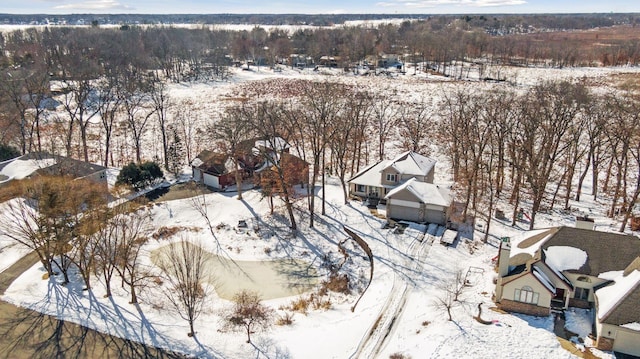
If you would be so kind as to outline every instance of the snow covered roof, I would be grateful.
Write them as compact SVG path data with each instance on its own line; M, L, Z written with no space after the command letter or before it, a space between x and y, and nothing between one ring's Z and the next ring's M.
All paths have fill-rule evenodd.
M51 154L44 152L32 152L16 158L0 163L0 176L1 180L0 183L7 182L14 179L23 179L34 174L64 175L71 176L75 178L82 178L107 169L103 166L66 157Z
M214 152L208 150L204 150L198 154L198 155L191 163L192 167L197 168L201 170L206 173L218 176L228 173L234 170L234 165L232 160L229 155Z
M582 229L570 227L558 227L534 231L526 237L512 241L510 265L522 264L534 256L539 249L545 249L547 256L552 255L545 260L553 267L561 271L565 270L578 274L590 275L596 277L602 273L623 270L640 255L640 241L637 237L618 233L597 231L588 229ZM579 255L584 260L584 252L587 256L581 266L577 267L577 259L569 258L574 255ZM559 249L548 252L550 247L570 247L574 249Z
M528 260L534 257L536 253L545 242L555 233L555 229L540 229L526 232L525 234L518 238L511 239L510 265L524 264Z
M398 172L405 175L425 176L433 170L436 162L435 160L421 155L412 151L406 151L389 162L383 169L392 168Z
M29 176L38 170L44 168L51 166L56 163L55 159L51 158L41 159L24 159L19 158L9 161L1 168L0 173L8 178L4 181L9 181L13 179L23 179Z
M388 160L384 160L363 169L350 179L347 182L362 185L380 187L384 187L393 188L390 186L382 186L382 178L381 171L385 168L389 161Z
M588 257L586 252L580 249L568 246L550 246L544 251L546 256L545 262L550 266L558 271L571 270L579 270L586 262Z
M640 306L637 305L640 303L640 270L635 270L625 276L621 276L616 279L614 284L601 288L595 292L597 303L597 316L601 322L616 325L622 325L632 323L640 323Z
M430 204L446 207L450 205L451 201L449 189L431 183L419 182L416 178L412 178L389 192L385 197L385 199L391 198L398 193L406 190L413 194L421 203Z
M556 293L556 288L552 281L538 268L534 266L532 268L532 274L552 293Z

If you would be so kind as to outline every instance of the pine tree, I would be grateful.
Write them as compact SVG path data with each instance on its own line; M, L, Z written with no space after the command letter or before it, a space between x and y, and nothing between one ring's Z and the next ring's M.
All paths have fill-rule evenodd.
M173 135L172 141L168 148L167 155L168 159L169 171L177 177L180 173L184 165L185 153L184 146L176 128L174 126L171 130Z

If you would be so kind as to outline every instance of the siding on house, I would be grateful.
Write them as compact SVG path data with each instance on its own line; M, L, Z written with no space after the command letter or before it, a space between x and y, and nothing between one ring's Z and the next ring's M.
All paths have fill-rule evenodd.
M513 307L512 303L506 304L509 302L502 303L504 300L516 302L521 302L520 298L516 298L517 293L516 290L522 291L523 288L528 287L532 289L533 293L537 293L537 299L532 303L526 303L534 306L546 308L547 315L551 304L551 300L554 295L531 274L527 274L504 284L502 291L502 298L499 304L499 306L502 310L523 312L522 311L514 310L504 306L507 305Z

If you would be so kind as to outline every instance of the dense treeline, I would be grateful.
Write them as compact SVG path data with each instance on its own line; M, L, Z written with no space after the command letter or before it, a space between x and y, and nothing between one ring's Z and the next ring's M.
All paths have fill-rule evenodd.
M84 23L107 24L253 24L276 25L306 25L321 26L339 24L343 24L347 21L364 21L394 19L444 19L448 21L461 18L477 27L492 29L542 28L571 30L592 28L625 24L636 24L638 18L637 14L615 13L592 14L540 14L520 15L498 14L468 15L391 14L168 14L164 15L156 14L77 14L56 15L36 14L0 14L0 22L7 24L24 24L43 23L47 21L64 22L70 24Z
M523 206L530 210L530 229L534 228L536 214L555 210L571 212L570 200L580 201L586 177L591 172L590 196L609 206L608 216L622 219L620 231L624 231L640 194L640 122L637 117L640 100L634 91L628 90L614 93L596 94L579 82L550 82L540 84L520 94L512 90L484 92L465 87L450 94L442 104L443 120L440 125L440 134L451 162L459 198L464 204L464 210L485 217L488 227L498 199L507 200L512 208L512 224L516 224L517 210Z
M406 60L430 64L429 68L442 72L457 62L480 58L479 64L504 63L519 58L521 63L561 66L579 65L580 57L557 44L551 51L542 44L507 36L495 36L465 28L477 18L447 20L443 17L430 20L381 25L376 28L352 27L287 32L281 29L268 32L261 27L235 32L205 28L131 27L118 29L53 27L40 30L33 28L3 34L0 43L0 97L0 143L17 148L19 152L46 151L114 166L151 159L160 161L168 171L191 161L203 143L214 143L231 154L238 142L255 137L285 136L311 166L310 194L316 182L329 172L339 175L341 182L373 160L386 158L388 143L398 143L399 149L426 152L429 125L441 118L441 143L448 149L464 210L490 214L494 201L509 192L514 214L522 202L531 208L533 226L536 213L553 207L561 195L567 210L569 197L582 186L574 187L574 178L579 175L581 184L590 166L593 173L593 196L601 194L610 200L610 215L628 214L638 195L637 187L637 111L638 101L633 92L596 96L581 83L543 83L523 95L502 86L504 93L471 91L444 93L446 100L442 108L426 97L411 101L385 93L336 84L295 81L277 84L249 85L224 105L224 114L211 113L208 119L198 119L194 103L170 99L166 83L227 78L233 60L273 65L293 53L303 53L317 59L325 55L341 56L346 64L383 53L402 52L414 55ZM288 192L290 184L283 168L274 173L279 194L284 198L294 231L296 227ZM616 60L635 64L639 55L631 48ZM145 149L144 137L153 130L155 154ZM309 199L310 221L313 226L315 206L313 195ZM232 127L221 133L222 122ZM488 199L489 211L481 210ZM555 185L550 201L549 187ZM278 100L266 100L278 93Z

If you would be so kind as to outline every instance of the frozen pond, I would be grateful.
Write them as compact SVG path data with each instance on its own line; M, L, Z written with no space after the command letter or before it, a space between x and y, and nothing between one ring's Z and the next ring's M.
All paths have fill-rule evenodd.
M210 273L208 280L214 287L219 297L229 300L239 291L245 289L257 292L264 300L298 295L311 289L318 284L319 278L316 270L307 262L299 260L242 261L235 261L207 252L207 261ZM159 257L170 250L170 246L180 246L180 242L158 248L151 253L151 259L157 266Z

